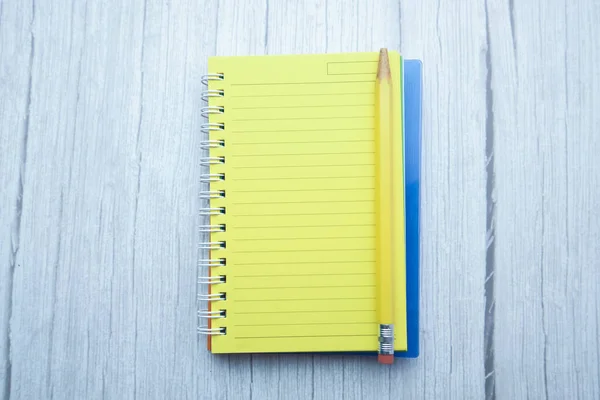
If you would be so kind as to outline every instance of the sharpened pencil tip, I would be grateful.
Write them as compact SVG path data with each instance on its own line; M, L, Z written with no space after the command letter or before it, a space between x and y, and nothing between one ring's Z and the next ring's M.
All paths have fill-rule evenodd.
M389 62L388 52L386 48L383 48L380 50L378 67L377 74L377 79L390 78L391 78L391 74Z

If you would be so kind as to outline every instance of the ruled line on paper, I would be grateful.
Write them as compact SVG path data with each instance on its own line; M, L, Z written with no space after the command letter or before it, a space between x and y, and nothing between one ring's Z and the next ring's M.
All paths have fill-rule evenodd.
M273 189L269 190L265 189L258 190L256 189L252 189L244 190L236 189L235 192L252 192L254 193L258 191L261 192L305 192L303 191L310 192L332 191L351 190L369 190L375 187L365 187L356 189L353 187L351 188L336 188L314 189Z
M319 252L326 251L322 249L304 249L300 250L296 249L294 250L264 250L242 251L231 251L231 253L240 254L263 253L294 253ZM376 248L358 249L329 249L325 250L329 252L334 252L338 251L343 252L350 250L370 251L374 251Z
M340 288L374 288L376 285L363 285L341 286L323 285L321 286L297 286L275 287L234 287L235 290L261 290L282 289L317 289Z
M317 106L313 105L286 106L271 106L249 107L228 107L228 110L244 110L261 109L259 110L268 109L283 109L294 108L292 109L301 108L327 108L360 107L374 107L374 104L344 104L342 105L321 105Z
M315 313L344 312L351 312L351 313L363 311L364 312L374 312L377 310L373 309L364 310L358 309L354 309L350 310L314 310L308 311L304 310L294 311L282 311L278 310L272 311L241 311L236 314L241 315L265 314L291 314L308 313L306 312Z
M356 83L374 83L376 79L369 79L371 80L351 81L353 80L347 81L337 81L333 80L316 82L280 82L258 83L232 83L231 86L262 86L285 85L312 85L333 84Z
M291 213L278 214L231 214L234 216L250 216L254 217L257 216L261 217L266 216L311 216L334 215L358 215L367 214L371 215L375 213L369 212L354 212L350 213L346 212L339 213L331 212L325 213L306 213L290 214Z
M338 225L314 227L312 226L285 225L267 228L262 226L239 226L231 229L237 229L242 230L244 229L253 230L257 229L262 230L288 230L297 229L305 231L310 230L329 228L335 229L341 227L348 229L353 228L358 228L365 231L371 230L375 226L370 224L366 224L364 225ZM278 237L270 239L255 239L258 240L270 240L293 239L305 239L328 238L332 238L331 236L319 237L297 237L283 238L278 236ZM374 236L341 236L337 235L340 239L359 238L371 238ZM254 240L252 239L241 239L233 237L231 238L235 240Z
M283 201L277 200L269 202L270 201L260 201L238 202L233 202L230 204L239 205L251 205L274 204L321 204L325 203L329 204L342 203L357 203L372 202L375 200L362 199L364 200L337 200L333 201L326 199L319 201L307 201L303 200L291 201Z
M377 323L376 319L371 322L361 322L350 320L343 322L325 322L303 323L291 323L269 324L233 324L230 326L245 327L259 327L280 326L293 326L316 325L372 325Z
M320 277L325 276L337 276L341 275L346 276L356 276L375 275L375 272L354 273L356 272L349 273L345 273L341 272L342 273L322 273L316 274L312 273L300 274L281 274L273 275L275 274L269 275L245 275L233 274L232 276L236 278L241 278L246 279L257 278L280 277L289 277L316 276ZM328 264L326 263L316 263L320 265L323 264ZM256 264L245 264L248 265L258 265ZM372 262L364 262L370 264ZM315 264L312 261L311 264ZM347 263L346 261L342 263Z
M303 192L305 191L309 193L320 192L336 192L345 191L349 194L357 195L372 194L372 188L360 188L356 189L352 188L346 189L298 189L266 190L254 189L256 190L230 190L226 193L252 193L257 194L278 192L285 193L289 192L293 193L295 198L299 198L301 197L298 192ZM344 202L348 200L337 200L332 201L327 198L323 201L318 201L316 200L310 201L315 203L328 202ZM235 202L231 204L254 204L254 202ZM364 199L362 200L350 200L348 201L371 201L368 199ZM313 194L308 194L312 197L320 197ZM275 202L279 202L277 199ZM306 201L300 201L303 203ZM332 196L328 196L329 198Z
M356 263L371 263L375 260L374 259L371 261L353 261L347 260L319 262L321 264L328 264L349 263L349 262ZM248 263L238 262L237 265L253 265L276 264L281 264L281 262L277 261L278 262L267 263L269 262L252 263ZM295 261L293 262L289 262L285 263L288 265L303 264L315 264L315 261Z
M284 145L288 144L292 145L297 144L308 144L315 145L323 143L339 143L339 140L331 140L309 141L302 142L298 141L291 142L287 141L283 141L277 142L276 141L270 142L239 142L231 141L235 139L228 139L227 146L243 146L262 145L260 146L269 145ZM361 139L355 140L344 140L345 143L373 143L375 140ZM367 131L371 131L371 129L363 129ZM271 131L267 133L272 133Z
M311 277L315 276L319 277L342 276L372 276L376 274L373 272L351 272L347 273L343 271L334 273L333 272L327 273L291 273L271 274L251 275L247 275L231 274L233 278L240 279L248 279L257 278L259 279L277 277ZM309 263L314 264L321 266L328 263L314 262ZM372 262L365 262L365 264L372 264ZM286 269L290 267L288 267L281 267ZM253 265L259 265L257 264L250 264ZM347 264L349 262L343 262ZM275 267L270 269L276 269Z
M345 178L349 179L356 178L373 178L375 175L370 175L366 176L355 176L351 177L345 176L330 176L308 177L292 177L270 178L261 177L253 178L243 178L231 179L231 181L240 181L259 180L263 181L284 180L306 179L310 180L315 179L341 179Z
M376 152L372 151L362 151L360 152L339 152L331 153L333 152L319 153L288 153L284 154L280 153L274 154L247 154L243 153L237 154L232 154L232 156L239 157L262 157L275 156L273 157L282 156L297 156L304 155L308 156L321 155L340 155L373 154ZM349 165L352 166L353 164Z
M321 128L317 129L296 129L284 130L280 129L270 130L257 130L253 131L245 130L232 130L229 132L238 134L247 133L262 133L285 132L315 132L338 131L345 131L368 130L373 130L370 128L334 128L326 129Z
M339 224L331 225L300 225L302 226L295 225L285 226L287 225L273 226L263 226L265 225L257 226L247 226L228 224L231 228L238 229L252 229L261 228L265 229L294 228L313 228L336 227L346 227L344 228L353 227L362 227L360 228L374 227L376 224L355 224L343 225Z
M323 239L337 239L341 240L346 239L374 239L376 236L344 236L342 237L333 235L329 236L289 236L267 237L259 234L255 234L254 238L241 238L239 237L231 238L232 241L239 242L257 241L264 242L284 240L300 240ZM289 229L295 229L293 228L286 228ZM259 227L254 229L260 229Z
M370 91L368 92L362 92L340 93L313 93L291 94L278 94L258 95L254 94L246 95L234 95L230 97L237 98L246 98L269 97L289 97L312 96L336 96L359 95L374 95L374 91Z
M309 240L316 239L337 239L341 240L348 239L371 239L375 238L374 234L373 236L347 236L343 237L335 236L322 236L300 237L283 237L264 239L266 238L242 239L231 239L236 242L247 241L257 241L265 242L281 240L301 240L305 239Z
M323 337L328 337L332 338L341 337L369 337L378 336L374 332L373 334L363 335L350 334L328 335L313 335L291 336L259 336L261 337L253 336L235 336L235 339L239 339L241 340L245 339L247 340L262 339L285 338L300 338Z
M267 168L303 168L316 167L320 168L335 167L339 167L368 166L373 166L376 164L370 163L363 164L359 163L355 163L351 164L332 164L320 165L316 164L296 165L279 165L257 166L254 165L250 166L235 166L231 169L246 169Z
M306 300L315 301L321 301L340 300L344 301L353 300L373 300L376 298L374 297L360 297L340 298L336 297L330 298L304 298L282 299L268 299L246 300L227 300L235 303L258 302L262 302L285 301L302 301Z
M297 225L285 225L277 226L265 227L261 225L252 225L249 224L245 225L239 225L234 228L232 226L231 229L241 230L248 229L246 230L264 229L268 229L272 230L279 229L297 229L295 228L304 229L304 228L315 229L311 226ZM322 225L322 227L329 228L335 228L339 227L348 228L358 227L366 229L372 229L375 227L371 224L359 225L344 225L337 224L333 225Z
M373 118L373 115L361 115L359 116L337 116L319 117L315 117L309 116L305 117L283 118L284 117L268 118L254 118L238 119L234 119L231 121L239 122L254 121L252 122L269 121L275 121L298 120L322 120L341 119L346 120L348 119Z

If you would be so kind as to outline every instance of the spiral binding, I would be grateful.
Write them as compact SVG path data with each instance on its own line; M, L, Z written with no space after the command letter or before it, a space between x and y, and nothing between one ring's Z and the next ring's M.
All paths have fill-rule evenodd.
M204 216L219 215L227 213L225 207L216 208L204 207L199 209L199 215Z
M226 242L224 241L219 241L215 242L206 242L200 243L199 248L199 249L212 250L219 250L226 247Z
M198 327L198 332L205 335L212 335L210 336L219 335L226 335L226 328L210 328L200 327L199 329Z
M202 277L198 279L198 283L201 284L206 284L210 285L214 284L225 283L226 281L226 277L224 276L213 276L209 277Z
M203 91L202 90L201 96L204 101L209 101L207 100L211 97L223 97L224 95L224 90L214 90L208 89Z
M200 311L198 312L198 316L202 318L214 319L221 318L225 318L226 316L226 310L221 310L217 311Z
M216 260L212 259L200 260L198 264L199 267L214 267L225 266L226 264L226 259L222 258L223 259L218 259Z
M221 139L222 140L205 140L200 142L200 147L204 149L217 148L226 146L225 145L225 141Z
M209 287L225 283L227 278L225 273L213 275L206 273L212 268L219 268L219 271L226 271L226 258L208 258L198 261L198 267L200 271L197 283ZM214 310L209 307L206 309L201 309L198 313L198 317L202 322L198 329L198 333L211 336L216 335L226 335L226 327L211 327L209 320L226 318L226 310L220 309ZM199 231L208 235L226 232L226 224L211 224L210 217L227 214L225 207L213 207L209 206L200 208L199 213L204 219ZM212 139L207 137L200 142L200 147L209 151L209 155L201 157L200 166L206 169L226 163L224 156L214 156L210 154L211 149L225 148L225 138ZM226 300L226 293L217 291L219 286L215 286L216 291L198 295L198 301L209 305L213 302ZM200 174L200 182L208 184L225 181L225 173L210 171ZM225 130L225 123L208 122L201 124L200 130L206 136ZM203 118L225 114L225 107L218 105L207 105L199 110ZM204 251L214 252L226 248L226 241L213 241L209 241L199 243L199 248ZM222 199L226 197L225 190L208 190L200 190L199 198L205 200ZM209 98L219 98L225 95L224 89L207 89L201 92L202 99L208 102ZM203 74L201 80L207 87L210 81L224 81L224 73Z
M199 300L210 302L215 301L219 301L226 300L226 294L221 292L221 293L201 294L198 296Z
M205 133L207 133L211 131L215 131L224 130L224 124L220 123L205 123L201 124L201 131Z
M208 156L210 157L201 157L200 162L201 165L205 165L224 164L225 162L225 158L223 157L212 157Z
M216 174L202 174L199 179L203 182L213 182L220 181L225 179L225 174L223 173L220 173Z
M225 224L222 224L218 225L205 225L200 228L200 232L225 232Z
M216 74L208 74L204 75L201 77L201 81L204 85L208 85L208 82L212 80L215 81L220 81L224 80L224 74L220 73Z
M203 199L208 199L225 198L225 192L224 190L212 191L208 190L210 191L201 191L200 194L200 198ZM207 182L210 180L206 180Z
M224 114L224 108L219 106L205 106L207 107L202 107L200 110L201 115L206 118L208 118L210 114Z

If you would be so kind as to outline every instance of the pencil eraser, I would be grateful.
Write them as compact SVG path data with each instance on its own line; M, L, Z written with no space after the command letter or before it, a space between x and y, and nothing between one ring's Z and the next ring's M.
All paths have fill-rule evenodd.
M384 364L390 365L393 364L394 358L394 356L392 355L383 355L379 354L378 357L378 362Z

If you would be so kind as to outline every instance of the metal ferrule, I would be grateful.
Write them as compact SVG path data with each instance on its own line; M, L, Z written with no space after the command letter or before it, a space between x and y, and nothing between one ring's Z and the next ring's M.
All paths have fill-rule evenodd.
M394 355L394 324L379 324L379 354L384 355Z

